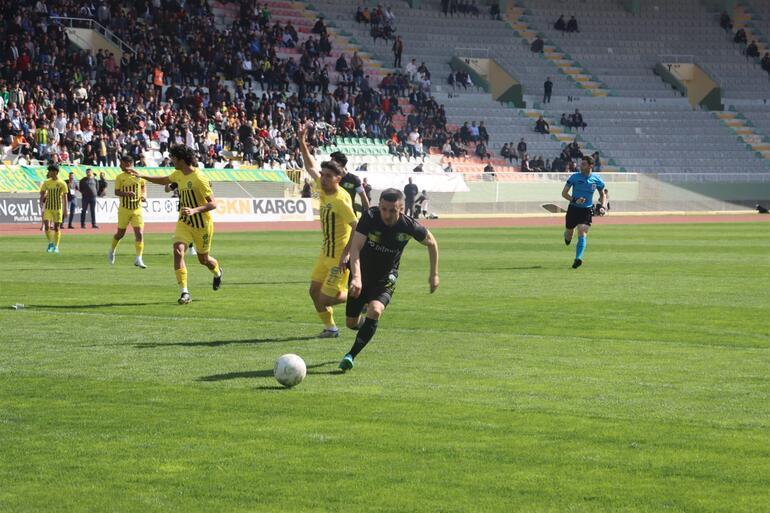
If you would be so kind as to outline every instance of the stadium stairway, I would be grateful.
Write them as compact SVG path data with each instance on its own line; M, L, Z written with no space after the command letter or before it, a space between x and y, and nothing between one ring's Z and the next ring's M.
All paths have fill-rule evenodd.
M770 162L770 139L759 131L750 120L746 119L744 115L736 111L723 111L711 113L715 118L719 119L721 124L732 131L737 137L738 142L742 142L758 156Z
M596 77L586 70L576 61L572 59L570 55L565 52L530 25L527 21L527 10L519 5L510 4L503 17L519 37L524 38L530 45L539 33L544 39L544 58L552 62L558 70L579 87L586 90L594 97L605 97L611 94L607 87Z

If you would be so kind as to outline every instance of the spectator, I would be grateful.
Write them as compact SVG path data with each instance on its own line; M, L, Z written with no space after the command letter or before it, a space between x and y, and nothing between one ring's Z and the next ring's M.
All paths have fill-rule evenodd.
M372 197L371 194L372 190L372 186L368 183L368 178L364 177L362 182L362 186L364 191L364 193L368 200L371 205L371 201Z
M528 154L524 154L521 160L521 171L524 172L530 172L533 170L530 166Z
M475 153L479 158L483 160L487 160L491 159L491 155L488 151L485 142L479 142L476 146Z
M534 131L545 135L550 134L550 127L547 121L546 121L541 115L536 122Z
M530 49L533 53L543 53L544 49L544 41L538 34L531 44Z
M726 32L732 30L733 24L729 15L726 11L722 11L720 18L720 27Z
M770 73L770 52L766 52L761 61L761 66L766 72Z
M490 15L492 19L497 20L502 20L501 15L501 13L499 5L497 2L493 2L490 7Z
M595 152L591 155L594 161L594 170L598 172L599 171L601 170L602 166L600 158L599 151Z
M478 134L479 140L485 143L486 144L488 144L489 140L489 135L487 131L485 124L484 126L484 121L480 121L478 128Z
M491 162L488 162L483 171L484 171L483 178L485 180L494 180L496 175L495 170Z
M555 30L563 32L566 30L566 23L564 19L564 15L562 14L556 21L553 26Z
M413 168L412 172L424 172L423 165L423 163L419 163L415 168Z
M85 228L86 213L90 210L92 228L98 228L96 223L95 212L98 183L98 180L94 177L90 168L86 168L86 176L79 181L79 190L81 194L81 228Z
M736 33L734 37L734 42L737 43L745 45L747 44L747 36L745 30L741 27Z
M571 120L567 117L566 113L562 113L560 120L560 125L565 127L570 128L572 127Z
M584 121L582 115L577 108L574 113L571 117L571 125L575 128L581 128L586 129L587 125Z
M519 143L518 144L516 149L518 153L518 157L519 161L523 160L523 158L527 151L527 145L523 138L521 138Z
M98 197L106 197L107 192L108 184L105 173L100 171L100 176L98 182L98 186L97 193ZM164 167L169 167L168 165Z
M503 148L502 146L500 154L504 159L508 160L509 164L512 164L513 160L513 155L511 151L508 143L504 143Z
M401 62L403 50L403 42L400 36L397 37L392 46L392 50L394 55L394 63L393 68L401 68Z
M447 162L447 166L448 167L444 168L444 172L450 173L454 172L454 168L453 170L452 165L450 161L448 164Z
M572 15L570 19L567 23L565 32L566 31L568 33L579 32L578 24L576 18Z
M546 81L544 83L544 90L543 103L550 103L551 99L553 84L550 77L547 77Z
M404 187L403 191L405 196L405 211L406 215L413 216L414 214L414 206L415 200L419 191L418 187L414 184L411 176L408 180L408 184Z
M79 190L79 185L75 178L74 173L70 172L67 183L68 188L67 195L68 206L67 211L69 212L68 221L68 229L73 229L74 228L72 224L74 213L77 207L77 198L76 194ZM62 222L62 228L63 226L63 220Z
M746 54L747 58L759 58L760 56L759 50L755 40L752 40L752 41L748 46L746 49Z
M301 197L304 198L311 198L312 196L312 186L308 178L305 178L304 181L301 192Z

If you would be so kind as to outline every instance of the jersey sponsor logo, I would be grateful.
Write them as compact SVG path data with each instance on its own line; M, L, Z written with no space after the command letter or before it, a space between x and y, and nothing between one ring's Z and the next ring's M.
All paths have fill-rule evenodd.
M380 232L370 232L368 235L367 239L373 242L378 243L379 243L381 239L381 235Z
M396 240L397 240L401 242L407 242L412 239L412 236L406 233L398 233L396 236Z

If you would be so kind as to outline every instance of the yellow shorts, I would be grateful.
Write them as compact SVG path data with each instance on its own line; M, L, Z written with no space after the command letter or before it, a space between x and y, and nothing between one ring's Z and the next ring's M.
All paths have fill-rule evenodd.
M43 215L43 220L56 223L62 224L63 214L63 210L49 210L45 209Z
M338 294L347 292L349 275L350 271L346 268L341 270L339 267L339 259L319 256L311 276L311 281L322 283L321 293L330 297L336 297Z
M173 241L188 244L193 243L195 248L198 253L210 253L214 230L213 223L208 223L205 228L194 228L183 222L178 221L176 227Z
M129 224L135 228L144 228L144 223L141 209L132 210L125 208L118 208L118 223L117 225L119 229L126 229Z

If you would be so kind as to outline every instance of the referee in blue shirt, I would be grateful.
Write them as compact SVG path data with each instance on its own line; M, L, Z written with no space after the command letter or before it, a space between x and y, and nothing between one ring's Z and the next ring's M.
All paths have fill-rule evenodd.
M578 241L576 247L576 255L572 266L573 270L580 267L587 242L587 235L591 225L594 207L593 200L594 192L599 191L600 198L596 210L600 216L606 215L606 194L604 182L597 176L592 174L594 162L591 156L584 156L581 161L580 172L572 174L568 179L562 192L562 196L570 202L566 215L566 229L564 235L565 244L570 245L576 227L578 231Z

